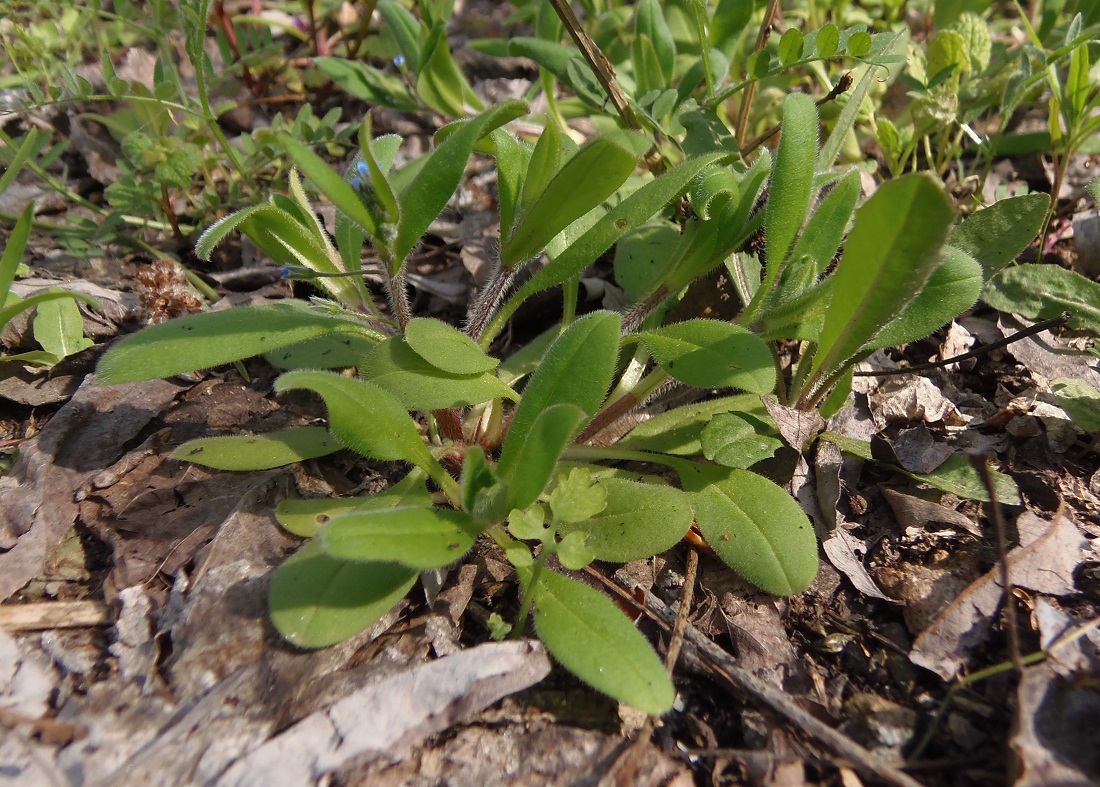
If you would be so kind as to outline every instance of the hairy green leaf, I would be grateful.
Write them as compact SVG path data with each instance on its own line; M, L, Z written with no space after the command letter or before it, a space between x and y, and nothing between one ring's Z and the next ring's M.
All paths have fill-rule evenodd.
M566 576L543 570L531 591L535 601L535 626L540 638L555 658L584 682L620 701L653 715L667 712L672 706L676 693L662 663L650 645L624 614L605 595Z
M675 546L692 526L693 514L687 495L676 488L615 478L605 478L598 481L599 486L606 490L606 503L600 512L589 518L576 522L558 524L559 534L578 532L588 533L588 545L593 549L596 559L614 562L624 562L651 557Z
M431 473L438 465L424 444L411 417L393 395L373 384L327 372L302 370L285 373L276 380L274 387L277 394L288 390L305 389L315 391L323 398L328 409L331 431L341 442L364 456L389 461L407 461Z
M982 289L983 272L981 265L968 254L949 246L944 248L943 259L929 277L924 287L916 297L908 303L898 317L889 323L865 346L865 350L896 346L925 337L973 306L977 301Z
M766 344L748 330L732 324L716 320L695 319L639 334L638 338L644 343L664 370L680 381L699 387L736 387L755 393L770 393L776 384L775 369L771 354Z
M499 398L517 399L518 395L490 372L464 375L447 372L430 363L412 349L402 336L394 336L380 343L363 361L359 369L362 378L391 393L406 409L423 411L473 405Z
M310 541L277 568L273 574L269 591L269 604L272 621L280 633L292 644L305 648L319 648L334 644L357 634L377 621L399 602L415 583L418 575L414 570L392 563L366 563L337 560L326 555L316 541Z
M501 248L500 258L503 265L512 268L533 258L562 230L597 206L617 190L631 173L651 143L647 136L634 132L618 131L594 139L580 148L554 176L519 218L516 226Z
M589 419L595 414L609 389L618 354L621 326L620 315L604 311L597 311L578 319L557 338L547 351L540 365L526 386L503 445L500 462L501 472L505 476L518 466L518 460L539 416L556 404L570 404L579 408Z
M339 514L362 510L431 505L431 498L425 484L425 474L420 469L414 469L401 481L377 494L364 497L308 499L290 499L282 501L276 509L275 516L280 525L289 532L302 537L311 538L317 535L325 524Z
M326 428L314 426L304 426L258 435L225 436L201 438L185 442L172 451L170 458L222 470L246 471L270 469L329 454L341 449L343 445L331 435Z
M813 184L818 141L818 114L813 100L808 94L796 93L787 96L784 102L780 141L773 170L769 196L764 221L767 243L766 264L769 270L778 270L786 258L807 215Z
M1050 196L1041 192L1000 200L971 215L955 227L949 239L949 243L972 256L982 265L987 280L1013 261L1030 244L1042 227L1050 202Z
M353 511L335 516L321 531L319 539L326 554L338 559L371 562L392 562L420 570L437 568L459 560L472 545L478 531L468 513L428 506Z
M689 492L698 527L715 553L742 576L765 591L777 595L788 595L804 591L815 578L818 566L817 543L812 526L796 501L779 486L760 476L745 470L708 469L694 477L682 478L685 490Z
M930 175L919 174L905 176L886 183L857 211L855 225L847 240L842 258L833 277L833 298L828 310L811 371L831 373L846 363L915 297L939 262L939 252L955 214L950 202Z
M467 336L451 326L439 320L427 318L414 318L406 325L404 334L407 344L413 351L430 364L441 370L452 374L467 375L478 374L492 370L499 364L499 360L488 356Z
M152 326L125 338L109 350L100 362L97 371L98 382L106 385L161 378L229 363L322 336L341 332L366 333L366 326L313 311L300 305L284 304L239 307L229 310L190 315Z
M518 448L503 452L498 468L501 477L510 486L509 508L525 508L536 500L542 493L552 476L558 460L564 450L578 433L583 422L590 416L577 405L566 403L559 403L550 406L538 415Z
M1057 265L1037 264L1026 264L1004 269L988 282L982 294L982 299L990 306L1003 312L1019 314L1031 320L1052 319L1068 309L1071 313L1069 327L1100 334L1100 285Z
M49 288L62 296L39 304L33 322L33 336L45 351L61 359L90 347L95 343L84 336L84 323L75 300L66 292L58 288Z

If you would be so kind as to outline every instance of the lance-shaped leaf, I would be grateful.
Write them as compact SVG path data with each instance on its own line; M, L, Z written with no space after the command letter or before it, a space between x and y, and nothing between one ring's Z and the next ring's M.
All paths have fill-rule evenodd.
M699 387L735 387L756 393L771 393L776 381L774 364L770 352L764 342L746 329L723 321L698 319L683 322L638 335L664 370L680 381Z
M416 174L406 183L397 172L392 181L396 184L400 183L398 198L401 216L396 239L393 244L394 260L403 261L446 205L460 182L469 158L477 141L511 120L526 114L528 107L522 101L505 101L465 122L429 154L420 158Z
M649 714L658 715L671 709L675 696L675 690L660 660L649 643L622 612L603 594L577 581L550 571L543 571L531 591L535 604L535 626L539 637L557 660L583 681L614 698Z
M499 329L523 302L532 295L559 284L576 275L593 262L627 232L649 220L666 205L689 187L696 175L711 165L728 158L728 153L712 153L687 161L642 186L609 211L585 233L538 272L510 298L482 337L482 343L494 337Z
M278 138L288 154L301 170L330 201L351 220L360 226L373 240L378 241L380 237L379 229L363 202L352 187L340 175L309 148L287 133L281 133Z
M305 648L325 647L353 636L373 624L398 603L417 581L417 571L394 563L367 563L338 560L325 555L317 541L310 541L277 568L273 575L269 591L269 604L272 621L279 632L292 644Z
M840 246L860 194L860 181L859 172L853 169L840 179L812 213L791 254L792 261L808 256L814 260L817 275L821 275L832 261Z
M501 453L500 472L505 479L518 465L519 456L539 416L555 404L572 404L586 414L586 421L594 415L610 387L612 375L618 355L621 326L620 315L604 311L598 311L585 316L575 322L560 335L547 351L538 369L527 384L515 413Z
M337 515L357 510L370 510L388 508L431 505L431 498L425 483L426 475L419 468L415 468L399 482L379 493L363 497L307 499L284 499L276 508L275 515L278 522L287 531L305 538L312 538L320 532L321 528Z
M170 458L222 470L244 471L270 469L329 454L343 448L342 444L331 435L326 428L314 426L305 426L258 435L225 436L202 438L185 442L174 450Z
M379 13L385 21L390 33L397 43L402 55L405 59L405 64L411 73L416 74L420 71L420 47L419 43L420 23L414 15L403 6L395 0L380 0L377 7Z
M20 214L9 236L2 255L0 255L0 307L4 306L29 238L34 216L34 202L28 204ZM6 323L0 321L0 328Z
M681 476L684 487L689 492L697 524L710 546L721 559L746 579L767 592L777 595L788 595L805 590L815 578L818 566L817 543L811 523L795 500L779 486L760 476L745 470L726 470L699 466L700 472Z
M438 469L438 465L424 444L411 417L402 405L389 393L370 383L327 372L313 371L293 371L281 375L274 383L276 393L297 389L308 389L316 392L323 398L328 409L331 432L342 442L364 456L389 461L407 461L431 474Z
M587 544L594 552L596 559L615 562L624 562L651 557L675 546L691 527L693 516L687 495L676 488L607 477L598 482L606 491L606 505L599 513L583 521L571 523L559 523L557 529L559 534L578 532L589 534Z
M918 294L939 262L939 253L954 217L951 203L932 177L922 174L902 177L884 184L856 213L855 225L846 242L844 254L833 277L833 298L828 310L811 372L830 374L844 365Z
M497 469L502 478L509 486L510 493L508 509L523 509L535 502L550 480L561 454L580 430L581 424L588 418L588 414L573 404L555 404L540 413L528 431L525 440L514 450L503 455Z
M471 517L464 512L428 506L424 507L404 507L350 512L336 516L322 529L319 538L325 553L340 560L393 562L419 570L438 568L458 560L472 546L478 531Z
M556 122L551 120L547 124L530 154L525 172L523 176L515 212L522 215L537 199L545 190L557 173L561 170L565 152L563 136ZM504 240L510 240L514 227L511 219L507 225L502 222L502 229L505 234Z
M491 373L463 375L447 372L430 363L414 351L402 336L395 336L381 343L366 357L360 366L361 377L389 392L408 410L431 410L473 405L499 398L517 399L519 395Z
M813 185L818 136L818 118L813 99L807 94L795 93L787 96L784 102L780 141L773 170L767 207L765 213L765 230L767 238L767 266L769 271L778 271L786 257L807 215Z
M618 189L630 174L652 143L647 137L637 132L618 131L597 138L585 144L567 161L518 220L517 225L503 245L501 251L501 263L510 268L535 257L562 230L597 206Z
M161 378L229 363L329 334L345 332L363 334L369 331L364 325L288 304L238 307L230 310L190 315L149 327L124 339L109 350L98 366L97 377L100 384L114 384Z
M37 308L33 324L33 336L46 352L60 359L84 350L93 345L93 341L84 336L84 324L78 306L70 294L58 288L49 288L53 291L65 296L41 303Z

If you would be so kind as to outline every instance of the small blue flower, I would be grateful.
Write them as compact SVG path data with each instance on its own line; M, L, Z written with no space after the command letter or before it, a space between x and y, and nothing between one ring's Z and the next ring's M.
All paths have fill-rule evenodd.
M369 165L364 160L360 160L356 162L356 169L360 176L365 179L369 176Z
M349 182L352 187L357 190L363 189L364 182L361 178L357 177L352 177Z
M291 275L291 270L290 266L282 266L280 269L280 276L283 278L287 278Z
M393 58L393 62L396 67L401 68L406 65L406 60L404 56L400 54Z

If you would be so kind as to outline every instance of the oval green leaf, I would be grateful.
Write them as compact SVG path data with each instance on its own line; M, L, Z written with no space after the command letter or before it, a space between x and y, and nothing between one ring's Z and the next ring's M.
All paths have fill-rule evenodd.
M497 470L510 489L508 508L524 509L536 500L549 483L561 454L580 430L580 426L589 416L578 407L571 404L556 404L541 412L518 449L503 456Z
M925 337L973 306L981 293L983 281L983 273L981 265L969 255L949 246L944 249L943 259L916 298L909 302L899 316L884 327L864 349L868 350L896 346Z
M516 410L503 447L499 466L502 477L506 477L517 468L518 459L539 416L555 404L570 404L576 406L589 418L595 414L609 389L618 354L622 320L618 314L605 311L597 311L578 319L561 334L548 349L538 368L528 383Z
M462 375L472 375L490 371L498 365L499 361L485 354L472 339L451 326L436 319L424 318L413 318L405 327L405 339L412 350L431 365L448 373Z
M333 333L366 331L365 326L288 304L247 306L221 311L190 315L149 327L120 341L105 354L97 369L98 383L107 385L161 378L229 363Z
M812 525L796 501L778 485L748 470L711 471L683 480L689 490L697 525L711 547L720 558L743 577L767 592L776 595L789 595L803 591L812 583L818 568L818 547Z
M328 409L331 432L342 442L364 456L389 461L407 461L430 473L439 467L424 444L411 417L402 405L389 393L370 383L327 372L315 371L293 371L281 375L275 382L274 388L277 393L295 389L313 390L323 398Z
M957 225L950 236L949 243L974 257L983 267L986 279L990 278L1010 263L1025 250L1041 229L1050 203L1050 196L1040 192L1001 200L973 214Z
M566 163L518 220L516 227L502 247L500 254L501 263L511 269L533 258L562 230L597 206L617 190L633 171L651 143L648 137L636 132L616 131L586 143Z
M607 491L606 504L600 513L584 521L573 523L559 523L558 534L580 532L589 534L587 544L594 552L597 559L621 563L651 557L675 546L691 527L693 515L689 501L685 493L675 488L614 478L605 478L597 482Z
M307 543L274 571L269 591L270 616L277 630L292 644L305 648L320 648L345 640L372 625L401 600L415 583L418 575L414 570L395 564L340 561L325 555L316 540Z
M408 410L431 410L473 405L499 398L518 399L518 394L491 373L465 375L449 373L432 364L414 351L403 337L395 336L382 342L372 350L360 366L360 375L366 380L389 392Z
M315 537L326 523L338 515L354 511L413 506L426 506L431 504L431 499L424 482L425 474L416 468L398 483L378 494L364 497L329 499L289 499L282 501L276 509L275 516L281 527L296 535L307 538Z
M842 258L833 277L833 299L827 311L812 369L830 374L844 365L918 294L940 261L939 252L954 217L954 208L936 181L926 173L906 176L885 183L856 213L855 225L847 240Z
M584 682L618 700L652 715L659 715L671 709L675 696L675 690L660 660L650 644L623 613L605 595L568 577L544 570L532 591L535 603L534 623L539 637L558 661Z
M1055 265L1041 264L1027 264L1007 268L996 275L988 284L982 294L982 300L999 311L1018 314L1032 320L1052 319L1067 310L1071 312L1069 327L1100 334L1100 285L1078 274Z

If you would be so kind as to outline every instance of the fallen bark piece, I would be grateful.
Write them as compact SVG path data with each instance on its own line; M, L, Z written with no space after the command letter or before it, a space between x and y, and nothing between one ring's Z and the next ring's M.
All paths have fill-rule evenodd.
M103 626L109 624L112 619L111 609L102 602L94 600L72 601L38 602L34 603L0 606L0 629L11 631L32 631Z
M76 519L79 507L73 495L88 478L116 461L130 441L173 400L180 388L163 380L108 387L96 387L93 376L89 376L70 401L60 409L36 438L23 446L20 456L9 473L0 479L0 547L10 550L0 555L0 601L5 600L37 576L51 551L59 544Z
M533 641L485 644L371 684L339 700L324 711L315 712L238 760L215 782L219 785L309 784L358 757L373 753L393 758L433 733L446 729L461 718L541 680L550 672L550 661L542 645Z

